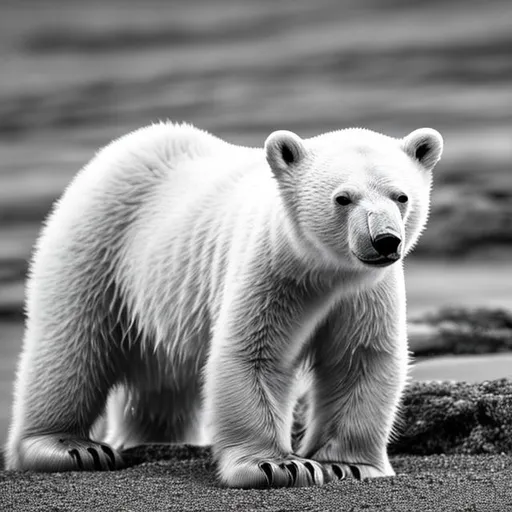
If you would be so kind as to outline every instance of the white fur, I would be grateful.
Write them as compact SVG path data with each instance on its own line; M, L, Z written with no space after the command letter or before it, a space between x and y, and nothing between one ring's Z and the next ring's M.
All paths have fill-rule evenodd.
M212 442L221 482L229 486L255 487L269 482L259 464L267 462L273 485L310 485L334 478L329 462L360 464L362 477L393 474L385 450L406 376L405 292L401 261L383 268L370 266L357 258L381 261L372 239L388 230L403 238L396 257L403 257L416 242L428 215L431 169L440 156L443 141L434 130L418 130L402 141L361 129L341 130L305 140L290 132L276 132L267 139L264 150L233 146L192 126L164 123L137 130L105 147L76 177L51 214L37 244L28 285L26 333L16 383L13 416L7 448L7 464L10 469L61 470L122 465L120 454L88 438L93 424L104 410L109 392L107 442L116 449L144 442ZM295 378L304 368L310 376L313 414L298 454L310 461L291 454L290 429L297 392ZM353 203L341 207L335 200L338 194L349 194ZM298 472L294 479L281 463L294 464ZM407 194L408 204L397 203L397 194Z

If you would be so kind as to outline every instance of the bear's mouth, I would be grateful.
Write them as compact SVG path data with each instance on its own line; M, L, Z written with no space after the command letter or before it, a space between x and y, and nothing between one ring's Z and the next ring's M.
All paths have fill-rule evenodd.
M358 260L362 262L363 264L374 267L385 267L390 265L394 263L400 259L400 256L397 254L392 256L367 259L361 257L355 254Z

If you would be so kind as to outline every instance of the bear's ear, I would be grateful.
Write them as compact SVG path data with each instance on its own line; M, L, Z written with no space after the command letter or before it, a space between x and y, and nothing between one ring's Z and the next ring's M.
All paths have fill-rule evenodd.
M276 177L289 170L302 161L306 154L306 149L302 140L299 136L292 132L281 130L270 134L266 140L264 145L267 161L274 174Z
M443 139L439 132L430 128L422 128L414 131L402 139L402 148L410 157L416 160L428 169L433 169L436 164L440 160L443 149Z

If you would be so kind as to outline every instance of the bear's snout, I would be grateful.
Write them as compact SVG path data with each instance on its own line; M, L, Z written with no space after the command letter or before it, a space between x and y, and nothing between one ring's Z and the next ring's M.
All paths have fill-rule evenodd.
M383 234L378 234L375 238L371 240L373 246L380 256L391 257L396 254L396 258L392 259L398 259L399 257L397 251L401 243L401 239L395 235L390 233L385 233Z

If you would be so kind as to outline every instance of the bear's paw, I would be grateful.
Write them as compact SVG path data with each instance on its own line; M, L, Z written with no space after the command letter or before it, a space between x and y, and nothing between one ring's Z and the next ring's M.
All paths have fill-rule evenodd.
M30 436L23 439L20 444L20 457L16 469L50 472L93 470L115 470L125 468L125 462L119 453L108 445L77 437L73 437L68 434L53 434L49 435Z
M243 488L266 488L320 486L335 480L343 480L348 477L354 476L348 467L338 463L322 463L292 455L280 459L276 458L255 459L238 463L228 466L224 466L220 474L220 480L226 487Z

